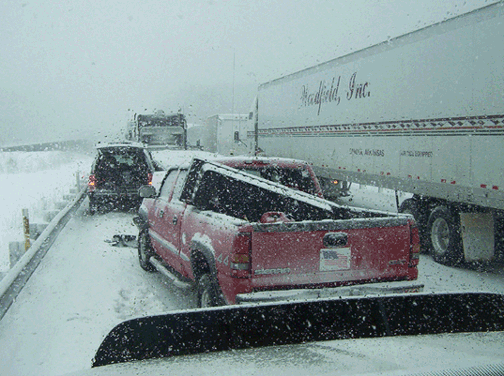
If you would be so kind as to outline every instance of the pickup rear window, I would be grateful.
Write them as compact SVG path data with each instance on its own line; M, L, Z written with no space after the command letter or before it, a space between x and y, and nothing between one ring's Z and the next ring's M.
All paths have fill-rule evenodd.
M288 187L300 190L312 194L316 194L316 188L313 179L310 175L309 171L303 168L291 168L278 166L256 167L241 167L233 166L233 167L253 175L261 177L271 181L279 183Z
M287 195L283 195L255 185L220 174L214 171L206 171L203 176L194 197L193 204L198 208L202 210L209 210L253 222L259 222L263 214L267 212L282 212L289 218L295 221L330 219L334 217L334 213L330 211L311 205L309 203L294 199Z

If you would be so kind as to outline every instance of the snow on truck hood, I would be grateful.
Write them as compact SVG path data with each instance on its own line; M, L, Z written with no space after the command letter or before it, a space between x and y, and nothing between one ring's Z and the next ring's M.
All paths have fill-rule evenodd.
M130 320L116 326L102 343L94 359L94 368L74 375L161 375L165 374L210 375L358 375L362 374L403 375L441 375L433 371L447 370L458 375L487 374L480 371L493 371L500 375L504 370L504 319L501 314L504 306L504 295L474 293L446 294L404 294L392 297L369 297L333 299L275 304L247 305L174 312L170 314Z
M208 158L209 161L222 163L227 162L234 162L246 164L263 163L272 165L279 164L277 165L296 166L305 166L309 165L308 162L301 160L297 159L274 157L252 156L215 156Z
M503 355L504 332L495 332L482 335L472 333L376 338L321 342L287 346L277 346L254 349L237 350L217 353L209 353L112 365L94 368L70 374L69 376L170 375L229 375L233 376L244 375L286 376L309 375L364 375L368 376L387 375L451 375L504 374L504 363L498 361ZM493 373L482 373L482 369Z

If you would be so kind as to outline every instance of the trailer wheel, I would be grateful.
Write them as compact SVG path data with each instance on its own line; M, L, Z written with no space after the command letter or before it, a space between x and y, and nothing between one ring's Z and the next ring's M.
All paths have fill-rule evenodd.
M199 308L221 306L225 304L219 296L217 289L213 280L209 273L204 273L200 278L198 282L197 292L198 306Z
M429 218L428 227L430 238L432 255L434 260L439 263L450 266L457 265L463 261L463 254L461 249L460 232L460 226L458 222L458 214L452 210L445 206L437 206L432 212Z
M157 270L150 262L149 259L154 255L147 230L142 230L139 235L138 242L138 249L139 263L142 269L149 272L153 272Z

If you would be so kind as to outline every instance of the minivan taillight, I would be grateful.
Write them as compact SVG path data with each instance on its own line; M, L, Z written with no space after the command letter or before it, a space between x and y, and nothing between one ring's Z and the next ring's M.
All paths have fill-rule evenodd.
M247 278L250 276L251 264L251 256L252 234L247 232L239 233L235 236L233 243L233 252L230 258L231 276L237 278Z
M148 173L148 177L147 181L148 179L147 183L148 185L152 185L153 174L152 173Z
M89 178L88 185L88 189L90 193L96 189L96 184L97 180L95 176L96 175L90 175Z
M416 267L419 262L420 246L420 242L419 231L415 221L408 221L410 229L410 256L409 267Z

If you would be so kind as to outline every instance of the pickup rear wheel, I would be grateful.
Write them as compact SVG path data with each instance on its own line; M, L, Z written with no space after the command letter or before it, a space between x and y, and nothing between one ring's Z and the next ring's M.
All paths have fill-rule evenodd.
M148 230L142 230L139 235L138 242L138 249L139 263L142 269L149 272L153 272L157 270L150 262L149 260L154 254L150 241Z
M198 289L197 293L198 303L198 307L203 308L208 307L212 307L224 305L224 303L218 293L217 289L213 280L210 274L206 273L201 276L198 282Z
M428 228L430 236L432 256L435 261L448 266L457 265L463 261L463 254L461 249L460 234L458 220L458 214L445 206L437 206L432 212L429 218L428 224Z

